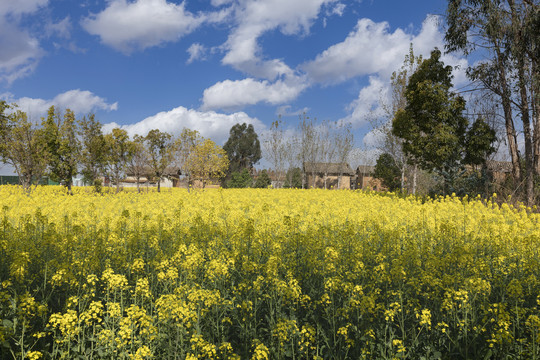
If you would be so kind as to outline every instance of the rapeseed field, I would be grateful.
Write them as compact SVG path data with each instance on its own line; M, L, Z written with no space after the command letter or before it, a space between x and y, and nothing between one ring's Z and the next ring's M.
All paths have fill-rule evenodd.
M258 189L187 191L178 189L144 193L95 194L82 187L69 197L61 187L39 187L29 194L14 186L1 186L0 191L0 353L2 359L507 359L540 359L540 216L531 210L474 199L450 197L427 200L358 191Z

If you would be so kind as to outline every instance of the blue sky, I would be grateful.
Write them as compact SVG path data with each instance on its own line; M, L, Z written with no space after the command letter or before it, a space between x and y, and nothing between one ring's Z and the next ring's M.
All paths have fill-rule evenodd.
M120 125L130 132L144 134L153 128L178 134L184 126L195 129L222 145L227 138L230 127L237 122L251 122L261 135L280 114L288 128L296 128L299 112L323 120L345 120L353 124L357 146L373 146L367 116L378 112L380 99L388 85L390 73L400 67L412 41L417 54L427 56L434 47L443 47L443 26L446 1L440 0L185 0L0 0L0 98L17 103L37 121L50 105L73 109L79 117L92 111L108 130ZM445 62L463 69L467 61L454 55L445 55ZM466 82L462 70L456 73L456 82Z

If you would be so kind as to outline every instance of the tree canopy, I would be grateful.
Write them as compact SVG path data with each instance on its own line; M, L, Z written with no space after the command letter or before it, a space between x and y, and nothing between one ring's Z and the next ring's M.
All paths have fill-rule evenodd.
M440 60L441 52L436 48L431 54L430 58L423 61L410 79L406 89L405 96L407 103L404 109L398 110L393 120L393 133L403 139L403 150L409 156L423 169L436 172L443 175L446 185L451 185L460 170L473 158L477 160L481 153L484 157L492 150L491 143L495 140L494 133L487 131L483 131L483 141L477 141L474 146L467 147L467 139L473 135L467 136L469 122L464 113L466 103L463 97L451 91L452 85L452 68L446 65ZM480 129L476 127L474 131Z
M395 191L401 187L401 170L396 164L395 160L391 155L387 153L382 153L378 158L375 167L374 173L374 177L381 180L382 184L391 191Z
M261 151L260 142L252 124L242 123L244 124L236 124L231 128L229 133L230 135L223 148L226 152L229 160L229 173L237 172L247 168L248 169L253 168L254 164L258 163L262 156Z

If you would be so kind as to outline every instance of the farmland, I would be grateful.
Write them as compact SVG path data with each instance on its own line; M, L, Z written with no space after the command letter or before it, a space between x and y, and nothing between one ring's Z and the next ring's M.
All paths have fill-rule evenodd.
M60 187L39 187L28 195L17 186L1 186L0 193L0 353L2 359L153 359L470 359L499 358L529 359L540 358L540 215L531 211L474 199L450 197L426 200L358 191L259 189L188 191L177 189L139 194L132 192L96 194L79 187L71 197Z

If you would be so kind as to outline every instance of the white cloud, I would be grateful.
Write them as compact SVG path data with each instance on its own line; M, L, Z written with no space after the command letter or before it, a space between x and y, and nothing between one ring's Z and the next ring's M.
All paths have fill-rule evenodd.
M121 0L110 0L106 9L99 13L82 20L82 27L91 34L99 36L103 43L125 53L130 53L137 50L141 50L167 42L176 41L184 35L193 31L206 19L202 16L197 16L185 10L183 3L177 5L165 0L137 0L133 1Z
M360 19L354 29L343 42L333 45L316 57L316 59L301 66L314 81L331 84L341 82L359 76L377 74L384 78L389 78L391 73L400 67L403 62L404 56L408 53L410 43L413 43L416 55L422 54L429 57L430 51L437 47L444 48L444 35L440 30L438 17L428 16L423 23L420 31L416 36L398 28L392 33L388 22L377 23L369 19ZM442 58L450 63L448 64L455 65L462 60L452 57Z
M168 111L159 113L134 124L121 126L115 123L109 123L104 126L104 132L108 132L117 127L125 129L131 137L135 134L144 135L153 129L158 129L175 135L179 135L183 128L187 128L198 131L204 136L210 138L219 144L223 144L228 137L230 128L235 124L240 123L244 123L253 124L257 131L261 131L266 128L258 119L249 117L246 113L242 112L233 113L229 115L217 113L213 111L204 112L190 109L181 106Z
M35 12L40 8L45 6L48 4L48 0L4 0L0 2L0 16L5 16L3 15L9 14L14 16L18 16L22 14L26 14Z
M251 78L233 81L227 80L217 83L204 91L202 109L229 109L240 108L247 105L252 105L262 102L274 105L281 104L293 100L308 86L301 78L295 78L292 80L279 80L273 83L266 80L259 81Z
M229 4L235 1L233 0L211 0L211 4L216 7L218 7L224 5Z
M18 78L28 75L34 70L43 54L43 52L39 46L38 40L32 37L26 32L20 30L14 25L5 21L0 18L0 81L4 81L9 84Z
M77 89L67 91L57 95L54 99L48 100L37 98L22 97L17 99L11 94L2 94L0 97L9 102L13 102L17 104L19 109L28 113L30 118L37 119L42 116L45 116L49 107L54 105L60 109L65 109L69 108L77 114L85 114L92 111L99 110L104 110L108 111L117 110L118 106L116 102L112 104L107 103L105 99L96 95L89 91L84 91Z
M18 23L22 15L33 13L48 4L48 0L19 0L15 1L0 1L0 82L6 82L10 84L18 78L23 77L29 74L34 70L43 54L37 39L33 37L27 32L22 30L18 27Z
M187 61L186 63L189 64L197 60L205 60L207 51L207 48L203 45L199 43L193 43L187 50L190 56Z
M343 16L346 6L346 5L340 2L334 5L336 6L329 7L331 8L327 10L326 13L327 16L336 15L341 17L342 16Z
M295 110L291 110L291 105L282 105L284 106L279 106L276 110L275 114L278 116L284 117L288 117L297 116L308 113L310 109L309 107L305 107L301 109Z
M72 25L71 20L69 16L68 16L57 23L50 22L46 24L45 29L48 36L56 35L61 38L68 39L71 37L71 33Z
M230 34L224 46L227 52L222 62L250 75L271 80L282 75L289 75L293 72L286 64L279 60L263 60L260 47L257 40L264 33L271 30L278 29L285 35L291 35L303 33L308 33L313 20L317 18L322 5L335 2L335 0L297 0L293 1L287 0L240 0L235 9L237 25Z
M369 85L361 89L358 96L348 107L350 114L345 118L340 120L352 123L356 126L361 126L367 123L371 119L377 119L384 115L384 112L381 106L381 100L384 100L388 94L388 83L381 80L379 77L371 76L369 79Z

